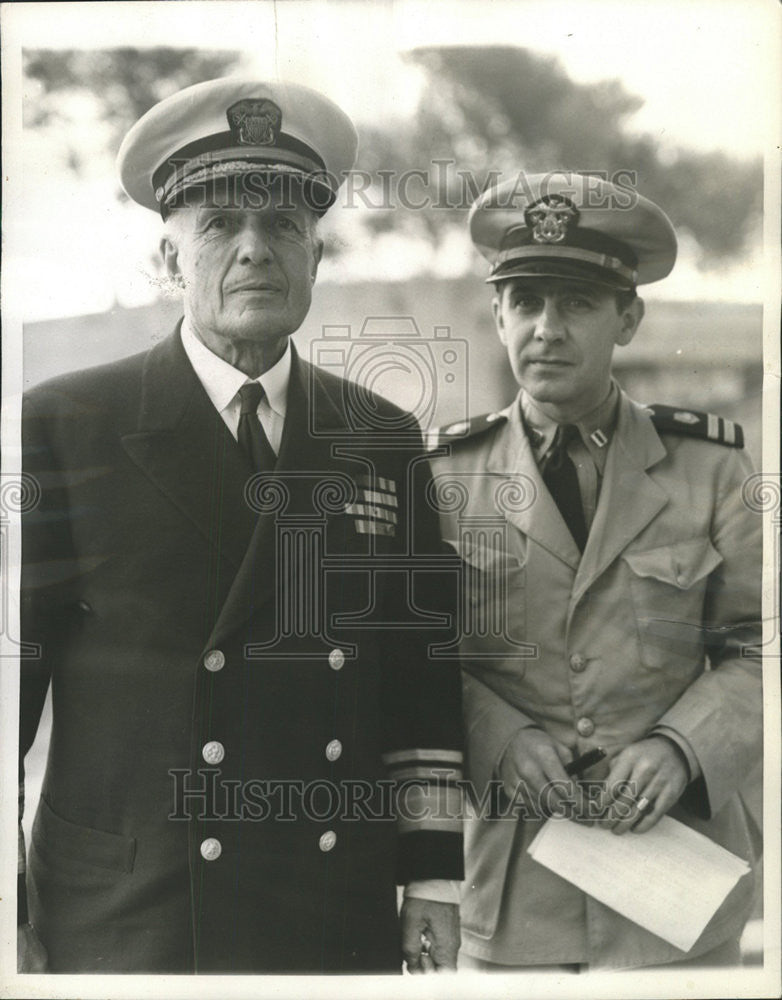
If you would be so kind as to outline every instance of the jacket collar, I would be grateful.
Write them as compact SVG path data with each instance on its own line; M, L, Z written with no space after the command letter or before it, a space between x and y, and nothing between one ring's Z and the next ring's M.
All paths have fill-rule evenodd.
M208 397L184 351L178 329L149 352L144 365L137 430L122 439L124 449L141 471L166 495L236 569L218 619L220 633L247 618L253 607L273 598L276 586L273 554L278 510L257 512L247 501L246 491L253 474L240 449ZM340 405L319 370L300 360L294 348L292 353L286 417L275 473L334 469L330 433L350 432ZM301 490L312 488L311 476L306 485L302 478ZM295 484L295 474L286 480Z
M510 409L508 424L494 439L486 463L487 472L513 480L517 475L525 498L518 505L503 505L503 513L519 530L577 571L576 591L582 592L667 503L667 496L646 471L666 456L666 451L645 408L635 404L620 388L615 427L606 457L605 473L596 514L583 555L579 551L560 513L543 482L532 447L522 425L521 412L518 403Z
M669 502L669 497L648 471L667 456L667 452L646 409L628 398L624 392L620 392L616 431L609 449L599 503L579 568L572 598L578 600L595 579L613 562Z

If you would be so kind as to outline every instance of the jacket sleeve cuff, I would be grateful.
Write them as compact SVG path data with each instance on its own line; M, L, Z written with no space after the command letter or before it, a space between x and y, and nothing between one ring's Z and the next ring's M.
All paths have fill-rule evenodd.
M701 769L696 756L689 742L684 737L671 727L664 725L657 725L650 731L649 736L658 736L663 737L676 745L681 752L687 764L689 772L689 780L693 781L701 775Z
M404 890L404 899L415 898L436 902L459 905L460 899L460 882L456 880L434 879L416 880L407 884Z

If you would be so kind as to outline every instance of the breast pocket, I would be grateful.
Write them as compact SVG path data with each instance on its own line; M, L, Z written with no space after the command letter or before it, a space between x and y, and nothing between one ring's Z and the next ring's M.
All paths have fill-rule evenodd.
M471 664L491 665L492 670L501 669L503 663L516 674L523 672L525 660L529 657L531 647L525 642L526 620L526 569L523 560L515 554L483 545L450 542L462 559L459 615L460 653L463 659Z
M708 577L723 560L708 538L700 537L646 550L626 552L623 557L630 571L630 587L638 631L643 665L653 669L669 669L678 673L684 667L700 666L703 654L703 613Z

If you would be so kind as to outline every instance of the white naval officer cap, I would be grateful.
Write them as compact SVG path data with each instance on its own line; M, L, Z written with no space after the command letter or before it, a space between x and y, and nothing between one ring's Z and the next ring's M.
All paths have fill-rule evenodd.
M472 241L492 266L487 282L496 283L512 277L543 276L578 278L622 289L659 280L670 274L676 258L677 244L674 228L664 211L630 187L620 186L594 175L558 171L542 174L523 174L487 189L474 203L468 216Z
M195 189L204 190L219 183L239 190L253 178L268 182L286 178L299 183L309 206L321 215L335 202L337 191L354 162L358 143L356 131L349 117L327 97L307 87L288 82L226 77L189 86L155 105L131 128L120 147L117 162L122 187L134 201L163 215Z

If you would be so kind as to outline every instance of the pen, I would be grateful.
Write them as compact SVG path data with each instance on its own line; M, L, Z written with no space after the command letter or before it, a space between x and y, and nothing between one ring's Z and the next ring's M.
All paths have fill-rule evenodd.
M572 776L586 770L606 757L606 753L605 749L601 747L597 747L576 758L565 766L565 771L568 776Z

